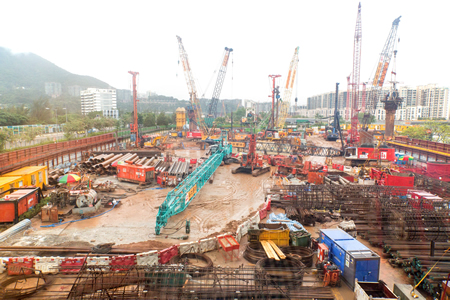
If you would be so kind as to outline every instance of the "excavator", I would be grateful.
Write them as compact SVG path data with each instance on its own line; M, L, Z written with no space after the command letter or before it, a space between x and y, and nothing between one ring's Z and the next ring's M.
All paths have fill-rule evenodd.
M161 150L164 148L163 144L165 143L168 137L167 135L163 136L151 136L146 139L149 140L144 143L144 148L157 148Z
M232 170L232 174L241 173L246 173L251 174L255 177L261 175L270 171L271 167L263 163L263 156L256 154L256 137L253 133L250 138L249 145L249 153L243 153L241 161L240 166Z

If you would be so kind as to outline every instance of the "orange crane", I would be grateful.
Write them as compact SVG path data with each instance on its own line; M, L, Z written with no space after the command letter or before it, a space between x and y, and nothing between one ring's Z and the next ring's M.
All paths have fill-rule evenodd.
M387 39L380 55L379 62L373 79L371 92L368 98L368 102L366 106L369 110L364 115L363 126L366 131L368 128L368 124L370 119L370 115L375 115L375 111L386 76L387 71L391 60L395 45L397 33L398 28L401 16L393 20L392 26Z
M286 81L286 85L284 91L282 101L279 102L279 106L280 116L277 120L277 128L281 130L283 129L289 111L292 92L297 71L299 58L298 59L299 47L296 47L293 57L290 63L288 74Z
M138 103L137 94L137 89L136 78L139 73L140 72L136 72L130 71L127 73L130 73L133 77L132 76L133 86L133 122L130 126L130 130L131 136L130 140L133 141L134 138L136 147L139 147L141 140L139 135L138 122L137 101Z

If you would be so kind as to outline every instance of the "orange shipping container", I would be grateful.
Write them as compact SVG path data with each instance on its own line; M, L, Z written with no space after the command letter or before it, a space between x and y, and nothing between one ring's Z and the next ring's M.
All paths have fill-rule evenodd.
M27 189L14 189L5 191L2 193L0 193L0 223L15 223L19 222L19 216L26 212L40 202L40 195L39 188Z

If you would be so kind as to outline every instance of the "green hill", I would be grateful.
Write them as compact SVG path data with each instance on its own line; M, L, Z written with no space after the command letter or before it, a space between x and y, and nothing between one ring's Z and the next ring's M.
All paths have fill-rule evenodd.
M9 50L0 47L0 104L27 104L45 95L45 82L60 82L63 95L67 95L68 87L73 85L77 85L83 88L93 87L102 88L109 88L108 84L102 81L92 77L73 74L59 67L47 60L37 55L30 53L13 54Z

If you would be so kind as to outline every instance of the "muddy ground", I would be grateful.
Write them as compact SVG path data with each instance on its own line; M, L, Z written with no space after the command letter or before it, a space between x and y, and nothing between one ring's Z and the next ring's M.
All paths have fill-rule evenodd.
M237 167L237 164L219 166L215 173L213 184L207 182L184 212L170 218L166 227L161 230L161 235L157 236L155 232L156 217L159 207L164 200L167 194L173 188L166 188L162 189L155 185L140 191L136 184L119 182L113 176L97 178L96 183L110 180L118 184L119 188L115 192L101 195L108 197L121 200L121 204L114 208L101 208L96 214L104 214L90 219L80 220L80 215L72 215L65 218L63 222L72 221L78 221L49 228L40 227L51 223L41 223L39 215L32 219L32 228L1 244L19 246L50 246L54 245L77 246L86 246L104 243L114 243L122 248L139 249L163 249L170 245L183 242L176 238L186 235L185 228L180 228L186 223L186 219L190 220L191 228L188 241L193 241L225 232L235 232L238 225L264 205L264 199L263 186L269 179L270 172L255 178L249 174L231 174L231 169ZM200 158L205 151L187 150L176 150L175 155L182 157Z

